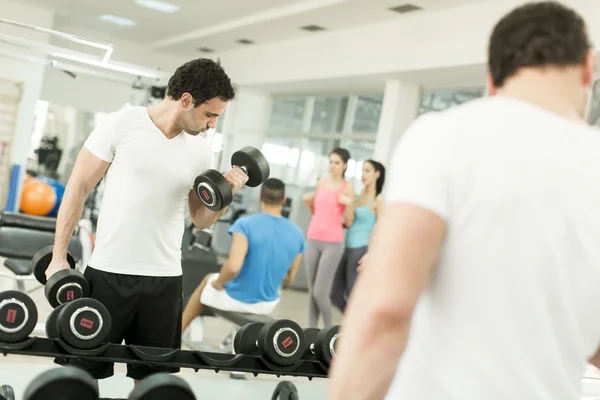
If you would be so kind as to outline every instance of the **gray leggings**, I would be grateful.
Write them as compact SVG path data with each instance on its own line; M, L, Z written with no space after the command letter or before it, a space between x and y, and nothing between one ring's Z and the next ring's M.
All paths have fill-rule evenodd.
M369 247L365 246L358 248L346 248L344 252L334 277L334 281L331 293L331 298L333 305L339 309L344 314L348 298L356 280L358 272L357 271L359 261L366 253Z
M319 317L322 313L325 326L332 326L332 306L330 295L335 273L344 250L344 243L317 241L308 239L306 242L304 258L309 289L309 327L318 328Z

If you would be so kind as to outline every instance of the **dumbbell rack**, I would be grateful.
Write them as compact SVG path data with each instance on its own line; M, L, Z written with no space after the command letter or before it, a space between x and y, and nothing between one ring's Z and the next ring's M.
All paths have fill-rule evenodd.
M108 343L98 348L89 350L76 349L68 345L59 339L52 339L31 337L22 342L16 343L0 343L0 352L5 356L12 354L68 359L73 358L115 363L146 365L192 369L197 370L231 371L251 373L255 375L262 374L281 376L307 377L309 380L328 377L328 367L318 361L300 360L294 364L286 367L274 365L260 356L237 354L218 353L128 345L114 344Z

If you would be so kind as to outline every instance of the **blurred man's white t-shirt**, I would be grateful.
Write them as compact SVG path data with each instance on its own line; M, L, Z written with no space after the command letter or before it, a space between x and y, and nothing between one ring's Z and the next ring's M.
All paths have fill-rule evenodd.
M587 359L594 355L600 343L600 132L584 123L564 118L524 101L495 96L473 101L443 112L426 114L418 119L404 135L393 155L385 197L387 203L402 202L414 204L434 212L448 223L448 234L439 264L417 307L409 340L387 398L407 400L521 400L578 399Z

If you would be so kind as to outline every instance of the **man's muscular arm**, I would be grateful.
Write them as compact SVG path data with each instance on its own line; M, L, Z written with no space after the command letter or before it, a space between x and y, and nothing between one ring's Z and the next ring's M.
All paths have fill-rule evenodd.
M224 207L221 211L210 211L199 198L195 191L196 190L191 190L188 196L188 204L191 218L195 226L200 229L205 229L213 225L226 211L228 207ZM224 175L232 190L233 195L242 188L248 180L248 177L241 168L235 166Z
M68 244L82 214L85 201L89 194L102 178L109 167L110 163L102 160L83 147L78 156L72 173L68 181L57 217L55 237L52 262L47 271L48 277L58 270L69 267L66 260Z
M192 219L193 224L199 229L205 229L213 225L219 219L220 219L227 209L226 207L219 211L212 211L207 208L206 207L199 198L195 191L196 190L190 190L188 197L188 204L190 215Z

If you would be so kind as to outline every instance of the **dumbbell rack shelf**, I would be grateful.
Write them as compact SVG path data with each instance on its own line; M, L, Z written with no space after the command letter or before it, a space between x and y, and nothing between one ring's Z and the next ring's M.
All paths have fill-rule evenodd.
M31 337L22 342L14 343L0 343L0 351L5 357L9 354L15 354L63 359L77 358L104 362L186 368L197 370L231 371L251 373L255 375L262 374L281 376L307 377L309 380L328 377L328 368L323 364L317 361L301 360L293 365L285 367L274 365L260 356L206 352L115 344L108 343L98 348L89 350L76 349L66 344L61 339L52 339Z

